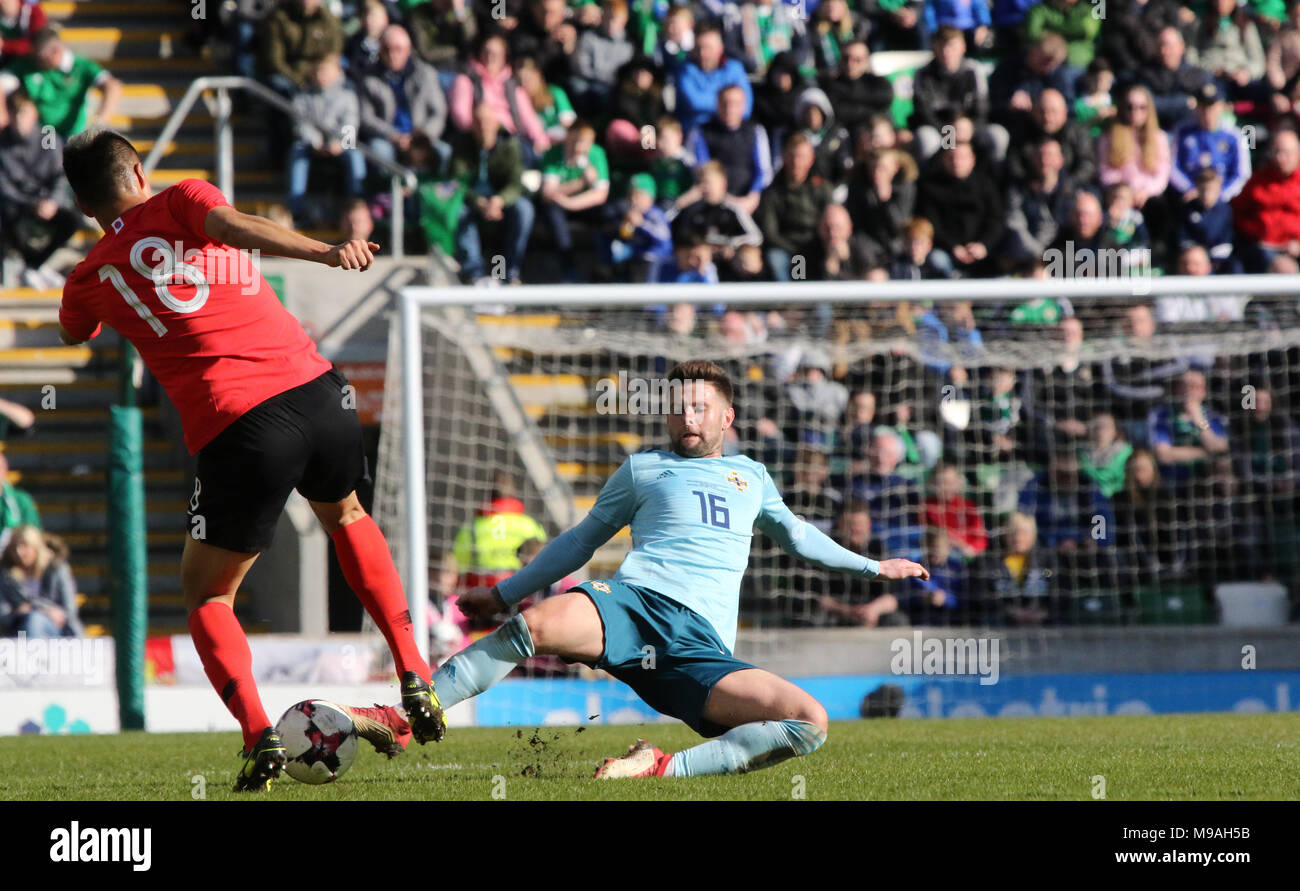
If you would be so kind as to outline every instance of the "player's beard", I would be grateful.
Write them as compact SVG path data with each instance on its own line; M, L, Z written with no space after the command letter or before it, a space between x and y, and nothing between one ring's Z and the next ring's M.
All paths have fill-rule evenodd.
M680 456L686 458L697 458L709 455L717 450L717 443L709 443L701 433L688 440L689 433L683 432L673 443L673 450Z

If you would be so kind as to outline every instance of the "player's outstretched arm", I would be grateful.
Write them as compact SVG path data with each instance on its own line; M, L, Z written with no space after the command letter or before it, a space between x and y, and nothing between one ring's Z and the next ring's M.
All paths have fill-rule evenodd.
M338 245L330 245L299 233L264 218L243 213L229 206L213 208L206 216L204 222L205 233L215 241L243 250L257 250L264 254L310 261L337 268L365 270L373 263L373 252L379 249L380 245L360 239L354 239Z
M891 559L878 562L844 548L816 527L798 518L782 503L774 510L760 515L756 524L760 529L777 541L783 550L820 568L890 580L898 580L915 577L928 580L929 572L922 565L903 559Z
M457 600L457 607L468 617L485 617L493 615L533 593L548 587L586 564L597 549L615 535L619 529L589 514L582 522L558 536L541 550L525 567L492 588L483 587L472 589Z

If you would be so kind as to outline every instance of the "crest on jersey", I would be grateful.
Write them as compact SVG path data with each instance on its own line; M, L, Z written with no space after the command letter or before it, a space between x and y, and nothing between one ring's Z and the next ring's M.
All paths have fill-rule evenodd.
M111 227L115 233L120 232L124 226L124 224L120 217L111 222Z
M736 471L731 471L727 477L728 482L729 482L736 486L739 491L744 492L748 486L748 482Z
M592 588L601 593L605 593L606 594L611 593L611 588L607 583L600 581L596 581L592 583Z

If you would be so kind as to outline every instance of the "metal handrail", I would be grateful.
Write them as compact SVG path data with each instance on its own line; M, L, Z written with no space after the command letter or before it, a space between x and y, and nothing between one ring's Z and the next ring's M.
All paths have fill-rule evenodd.
M216 90L215 136L216 143L217 185L229 202L234 203L233 182L233 137L231 123L230 90L242 90L248 92L297 121L316 127L315 122L300 114L291 103L263 84L251 78L239 76L207 76L194 79L172 112L143 164L146 175L152 173L201 94L210 90ZM404 205L403 186L416 187L417 181L413 171L380 156L359 141L356 147L369 162L378 166L390 174L392 194L392 224L393 256L399 260L404 256Z

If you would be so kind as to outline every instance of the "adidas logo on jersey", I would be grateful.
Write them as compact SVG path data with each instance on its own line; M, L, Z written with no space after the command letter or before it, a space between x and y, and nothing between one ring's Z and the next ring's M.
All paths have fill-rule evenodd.
M656 477L656 480L662 479L675 476L674 472L670 470L666 470Z

